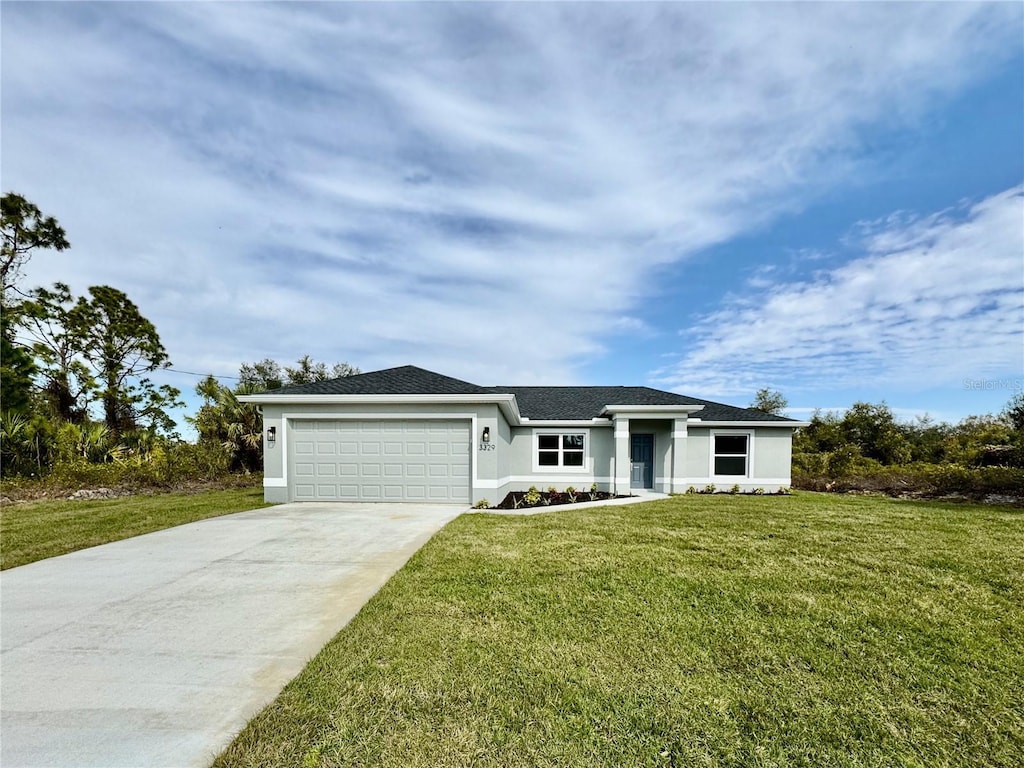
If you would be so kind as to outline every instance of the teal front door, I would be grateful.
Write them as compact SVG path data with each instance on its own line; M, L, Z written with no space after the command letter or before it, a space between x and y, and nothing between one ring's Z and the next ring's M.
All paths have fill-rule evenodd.
M631 449L631 475L630 484L631 488L646 489L653 489L654 463L654 434L632 434L630 443Z

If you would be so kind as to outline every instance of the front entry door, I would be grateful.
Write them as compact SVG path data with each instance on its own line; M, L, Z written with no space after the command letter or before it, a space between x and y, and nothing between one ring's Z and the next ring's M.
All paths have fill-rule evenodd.
M654 434L631 434L631 488L653 489L654 454Z

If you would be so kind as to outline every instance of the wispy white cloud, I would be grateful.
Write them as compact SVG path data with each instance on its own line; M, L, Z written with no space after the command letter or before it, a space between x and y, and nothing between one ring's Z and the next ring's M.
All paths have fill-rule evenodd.
M75 247L65 254L42 254L29 268L34 282L111 283L125 290L156 324L178 367L229 373L243 360L311 354L324 360L346 359L367 369L411 362L484 383L575 380L579 364L606 352L609 336L631 329L637 305L652 291L651 272L801 207L818 193L858 173L864 130L911 126L935 101L954 94L1018 48L1019 7L1009 4L498 5L226 4L8 4L3 12L3 184L27 195L64 224ZM777 298L777 316L799 315L822 296L809 285L805 297ZM942 307L972 318L952 297ZM888 303L870 311L889 318Z
M748 393L769 382L792 391L810 392L825 387L859 387L883 385L893 390L921 390L933 386L959 386L963 380L1024 371L1024 189L1016 187L969 206L917 218L904 213L858 226L862 256L801 283L780 282L737 299L684 332L691 343L690 351L676 364L659 372L658 380L675 388L726 395Z

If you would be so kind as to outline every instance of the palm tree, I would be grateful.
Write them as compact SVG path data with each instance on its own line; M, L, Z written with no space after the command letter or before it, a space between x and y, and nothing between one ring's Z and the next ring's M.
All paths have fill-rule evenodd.
M224 386L213 377L209 376L197 385L196 391L204 401L194 418L188 419L196 428L201 442L212 442L221 446L229 455L232 471L257 472L262 470L262 419L254 404L239 403L235 394L248 394L258 389L250 385L240 385L237 393Z

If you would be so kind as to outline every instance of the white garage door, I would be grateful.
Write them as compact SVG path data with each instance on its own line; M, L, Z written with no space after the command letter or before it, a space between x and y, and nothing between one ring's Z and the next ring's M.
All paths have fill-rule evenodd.
M294 420L289 430L289 481L295 501L397 501L451 503L469 503L470 422L462 420Z

